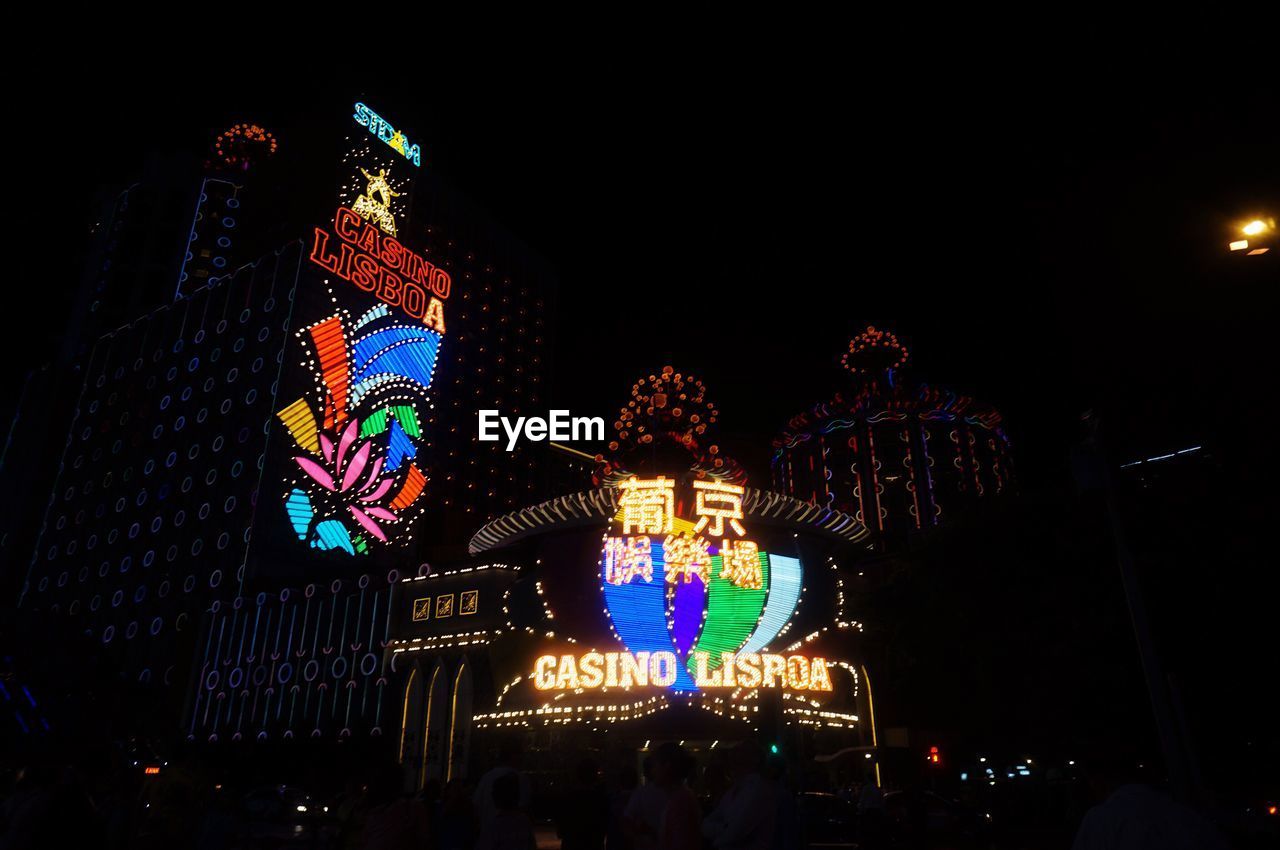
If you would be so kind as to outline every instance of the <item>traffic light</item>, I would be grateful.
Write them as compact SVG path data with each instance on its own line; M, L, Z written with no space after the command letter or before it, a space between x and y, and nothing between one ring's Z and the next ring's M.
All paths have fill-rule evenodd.
M941 757L939 747L935 746L931 746L929 749L929 753L926 760L933 766L941 766Z
M775 743L771 745L770 750L772 754L776 754L780 751L778 745Z

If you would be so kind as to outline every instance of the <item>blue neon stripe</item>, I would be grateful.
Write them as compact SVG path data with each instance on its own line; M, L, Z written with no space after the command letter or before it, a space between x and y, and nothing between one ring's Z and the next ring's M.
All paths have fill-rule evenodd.
M340 549L353 556L355 551L348 531L340 521L331 519L319 523L316 527L312 545L322 550Z
M791 557L768 554L770 580L769 593L764 610L756 629L738 652L743 653L753 653L762 651L774 640L794 614L802 587L802 568L799 560Z
M628 650L634 652L677 651L667 628L665 566L661 542L651 543L653 566L653 579L648 583L638 576L626 585L614 585L604 579L604 568L602 564L601 578L606 606L615 630ZM671 687L678 690L698 690L684 663L678 663L675 683Z
M314 514L311 501L305 492L300 489L296 488L291 491L286 499L285 507L292 526L300 541L304 540Z
M398 420L392 419L389 431L388 446L385 471L392 472L398 470L405 459L412 459L416 454L416 448L400 424Z

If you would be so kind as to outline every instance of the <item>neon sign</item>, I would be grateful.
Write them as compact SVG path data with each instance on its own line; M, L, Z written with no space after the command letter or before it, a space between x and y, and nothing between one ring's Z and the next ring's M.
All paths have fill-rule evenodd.
M314 367L321 392L313 402L303 396L276 412L297 445L291 486L284 499L285 512L298 539L321 551L338 550L353 555L368 553L371 545L389 542L392 532L407 526L406 513L418 509L427 479L414 461L423 432L415 401L426 396L432 382L441 336L433 331L396 322L385 305L377 305L352 322L339 312L298 333L314 347Z
M383 231L392 236L396 236L396 223L390 207L393 198L403 194L393 190L388 182L385 169L380 169L375 176L363 168L359 168L367 181L367 187L364 193L360 194L350 209L365 219L373 222Z
M676 481L664 478L642 479L633 477L619 484L618 511L603 542L600 573L603 598L614 631L628 651L609 664L630 665L629 656L653 666L645 680L682 691L709 687L784 687L799 690L830 690L825 660L787 657L763 653L794 615L801 591L801 564L796 558L763 552L744 524L744 487L715 480L696 480L692 483L691 516L677 516ZM579 687L593 687L595 666L592 658L589 676L578 669ZM607 666L602 679L610 687ZM679 661L670 666L656 658Z
M674 686L682 666L675 652L665 650L652 652L591 652L581 655L541 656L535 663L532 680L537 690L571 690L615 687ZM827 664L824 658L766 653L722 653L713 668L710 652L694 652L692 659L694 685L700 688L779 688L800 691L831 691L832 687Z
M377 137L416 166L420 166L420 147L416 144L409 144L407 139L402 132L397 130L383 118L364 104L357 101L355 105L354 119L358 125L368 128L369 132Z
M316 226L310 260L328 272L370 293L388 305L400 309L442 335L445 331L443 303L451 291L451 279L449 274L366 221L350 207L339 207L334 215L333 232L339 239L331 241L331 232Z

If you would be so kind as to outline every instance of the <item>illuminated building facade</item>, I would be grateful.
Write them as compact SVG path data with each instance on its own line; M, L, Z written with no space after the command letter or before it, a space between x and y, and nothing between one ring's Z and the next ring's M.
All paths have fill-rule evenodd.
M20 605L67 623L67 628L110 647L127 682L167 689L186 685L187 658L209 601L230 598L239 586L254 519L256 487L267 444L274 376L278 373L288 332L290 303L303 260L302 246L297 243L208 287L101 338L94 347Z
M864 669L848 656L862 627L845 601L843 557L868 538L866 529L849 515L748 486L740 468L707 439L715 409L698 379L669 368L638 382L615 425L617 437L595 467L596 487L510 512L483 525L470 541L471 565L398 581L392 593L390 658L397 684L400 757L411 785L458 775L473 736L517 735L535 752L554 753L560 744L579 746L608 729L609 746L640 749L646 739L685 738L694 748L761 735L813 752L875 742Z
M893 333L870 327L853 339L841 363L852 374L853 384L834 398L792 418L775 443L771 471L776 490L809 503L849 513L865 524L878 544L891 545L911 533L939 525L987 500L998 499L1014 492L1015 479L1009 443L998 409L977 400L942 388L908 381L902 373L910 355Z
M122 680L174 709L159 737L179 734L191 741L376 738L400 725L387 711L390 586L427 570L426 563L462 554L477 520L537 494L539 472L522 453L498 458L469 448L476 406L521 412L537 400L545 374L543 314L555 281L525 249L429 172L425 153L377 114L361 103L345 115L341 158L309 171L287 162L289 145L257 125L238 125L218 138L194 208L182 216L187 251L176 255L152 312L97 341L19 604L26 615L55 620L106 646ZM319 199L316 204L279 208L293 238L283 240L270 202L282 196ZM286 246L244 266L244 253L270 239Z

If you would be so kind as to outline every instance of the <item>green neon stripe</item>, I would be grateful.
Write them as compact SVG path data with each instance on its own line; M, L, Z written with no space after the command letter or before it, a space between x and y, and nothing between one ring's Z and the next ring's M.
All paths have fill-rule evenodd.
M391 410L405 432L409 436L413 438L419 438L421 434L419 423L414 408L409 405L393 405Z
M377 434L383 433L388 427L387 418L387 409L384 408L373 413L365 419L361 426L360 435L362 438Z
M711 578L708 593L708 614L694 651L710 653L709 669L714 669L721 665L721 652L736 652L753 632L763 611L770 583L769 564L766 552L758 555L762 571L762 587L758 589L741 588L721 577L722 558L718 555L711 558ZM693 671L692 654L687 666Z

